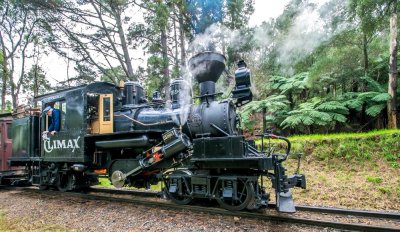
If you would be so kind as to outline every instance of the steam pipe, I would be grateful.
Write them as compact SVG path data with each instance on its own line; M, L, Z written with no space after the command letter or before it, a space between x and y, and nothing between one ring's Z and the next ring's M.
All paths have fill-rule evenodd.
M144 126L152 126L163 125L171 123L173 123L173 121L169 121L154 123L146 124L132 118L126 115L113 115L116 117L120 117L122 116L127 118L137 124Z
M227 136L228 136L230 135L223 130L217 126L213 123L210 123L211 126L216 129L222 133Z

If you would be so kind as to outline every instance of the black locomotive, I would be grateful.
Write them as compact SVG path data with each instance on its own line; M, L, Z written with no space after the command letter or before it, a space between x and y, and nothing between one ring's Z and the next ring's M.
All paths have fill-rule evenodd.
M170 87L171 102L167 105L155 94L152 102L146 101L142 86L134 82L126 82L123 87L101 82L73 88L38 97L36 101L41 101L43 108L50 105L60 110L61 131L54 135L41 134L46 130L50 121L49 116L32 113L24 117L14 118L12 126L13 154L9 161L11 166L26 166L31 182L43 189L54 186L61 191L69 191L90 186L97 183L99 173L106 173L115 187L127 186L145 187L163 180L165 194L173 201L179 204L188 204L192 199L199 198L215 199L222 207L230 210L253 209L268 204L269 196L260 180L264 177L269 178L276 193L277 209L282 212L295 212L290 188L297 187L305 188L306 183L304 175L298 174L287 176L281 162L286 160L290 150L290 142L285 138L269 134L261 135L265 137L282 139L288 143L287 153L282 155L269 153L257 150L253 141L247 141L238 131L238 118L235 108L252 100L250 88L250 72L243 61L239 63L235 73L236 85L229 100L216 101L215 83L225 68L225 56L212 52L203 52L191 58L189 62L189 68L195 80L199 81L201 104L192 104L191 87L184 79L173 80Z

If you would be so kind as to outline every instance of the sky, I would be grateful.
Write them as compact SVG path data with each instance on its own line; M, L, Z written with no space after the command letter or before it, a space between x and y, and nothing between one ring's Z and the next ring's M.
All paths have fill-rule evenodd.
M289 1L290 0L255 0L255 10L249 21L249 26L255 26L259 25L264 21L268 21L269 19L278 17L283 11L285 6Z
M249 26L255 26L259 25L264 21L268 21L269 19L278 17L282 13L285 6L290 0L255 0L255 10L249 21ZM65 58L59 57L56 53L52 52L46 57L43 57L41 64L47 76L52 84L54 84L58 81L63 81L67 79L67 62ZM71 63L69 73L70 77L72 77L76 74L73 68L73 66Z

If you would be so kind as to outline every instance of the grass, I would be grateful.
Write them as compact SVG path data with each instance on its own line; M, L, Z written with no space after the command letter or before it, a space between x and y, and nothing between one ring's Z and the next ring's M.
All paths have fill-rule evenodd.
M98 186L103 187L113 187L110 181L107 177L101 177L99 178L99 182Z
M304 203L308 204L358 208L364 209L395 210L400 210L400 130L382 130L365 133L360 133L321 135L295 136L289 138L292 143L292 154L300 153L304 154L301 164L301 171L307 176L307 190L296 189L293 194L297 204ZM293 173L296 169L297 159L288 159L284 166L289 170L287 174ZM272 141L277 150L282 152L285 147L283 143Z
M382 182L382 178L380 177L368 176L367 179L368 182L375 183L381 183Z
M0 209L0 231L9 232L17 232L38 231L45 231L43 232L52 231L62 232L71 231L62 226L56 225L45 224L43 221L39 221L31 224L26 221L28 220L20 219L9 219L7 218L5 213Z
M111 183L109 179L106 177L100 177L99 180L99 184L96 186L110 188L114 188L114 187ZM161 185L159 184L155 185L150 185L150 190L157 191L161 191ZM131 187L127 187L125 188L132 189L139 189L137 188Z
M389 163L390 166L394 168L400 168L400 130L381 130L365 133L358 133L319 135L312 135L294 136L289 138L292 144L292 154L301 153L307 155L311 155L322 161L326 161L333 158L339 158L348 161L361 161L370 160L374 157L378 157L382 158ZM271 144L277 148L281 153L286 146L283 142L272 140ZM264 141L264 145L268 147L268 141ZM255 144L261 145L260 139Z
M321 134L305 135L291 136L290 139L291 141L312 140L332 139L336 139L357 138L365 138L377 136L387 135L400 134L400 129L394 129L390 130L376 130L368 132L358 133L341 133L325 134Z

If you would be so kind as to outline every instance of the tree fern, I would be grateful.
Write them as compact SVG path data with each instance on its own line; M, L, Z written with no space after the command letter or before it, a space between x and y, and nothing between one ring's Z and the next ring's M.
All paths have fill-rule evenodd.
M360 78L363 81L367 84L368 84L368 88L373 91L380 92L385 92L386 90L380 83L372 79L372 78L368 76L364 76Z
M280 90L282 95L283 94L289 91L292 91L297 92L295 91L306 89L308 86L309 73L307 72L303 72L287 78L285 77L279 76L275 76L271 77L269 81L272 83L271 86L274 89Z
M260 112L264 109L267 109L268 115L267 114L268 118L266 116L266 120L271 123L275 123L276 117L273 116L274 114L287 108L288 102L285 96L283 95L272 95L268 97L267 98L260 101L253 101L244 106L240 111L240 116L242 124L242 127L249 129L253 129L254 125L258 122L253 121L251 116L255 113Z
M366 109L365 113L370 116L374 117L378 115L385 109L387 102L390 98L390 95L386 92L386 88L384 88L380 83L367 76L361 78L364 82L368 84L368 89L372 90L370 91L359 93L350 92L343 95L341 99L343 104L350 109L354 109L358 111L362 111L362 106L365 105Z
M369 107L367 107L366 112L367 115L374 117L380 114L382 110L384 110L386 108L386 104L376 104L378 105L373 105Z
M372 96L371 100L377 102L385 103L390 99L390 95L387 93L380 93L376 94L373 98Z
M342 123L346 121L346 115L348 114L348 110L346 106L342 103L338 101L329 101L323 100L319 98L314 98L308 102L300 104L298 108L288 113L290 115L280 124L285 128L304 128L308 126L316 125L321 126L332 126L336 123Z

